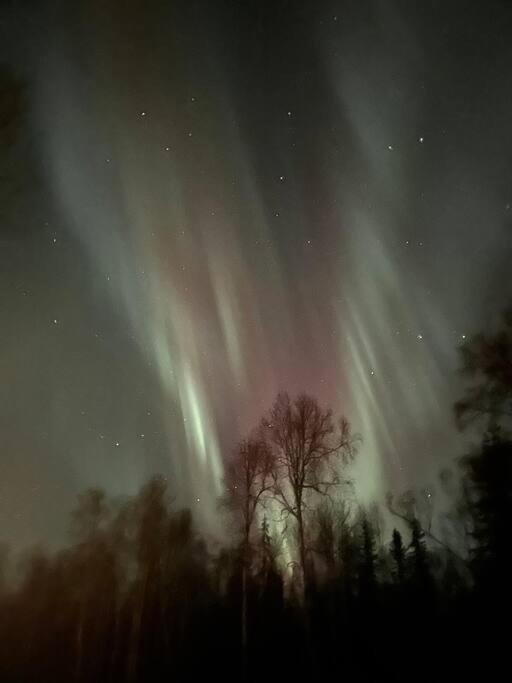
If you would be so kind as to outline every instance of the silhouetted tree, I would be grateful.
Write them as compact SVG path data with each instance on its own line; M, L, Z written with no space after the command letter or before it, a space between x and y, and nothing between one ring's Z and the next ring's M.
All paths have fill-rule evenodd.
M394 563L394 571L395 579L399 584L403 584L405 579L405 569L406 563L405 550L400 532L395 528L393 531L390 550Z
M350 521L350 512L347 505L342 505L338 507L337 519L338 525L338 537L337 542L341 581L344 589L345 598L350 598L354 592L358 570L359 542L357 531L355 524Z
M354 442L346 419L340 419L339 432L335 432L331 411L320 407L313 397L302 395L292 401L287 393L280 393L267 417L262 421L262 428L272 448L272 461L273 495L280 505L284 519L293 518L296 524L302 595L307 585L309 570L305 513L308 502L314 495L327 496L342 480L340 475L343 465L354 456Z
M77 542L64 556L68 578L69 599L76 605L76 652L75 681L93 680L104 675L108 667L111 633L117 609L118 571L117 557L111 543L109 529L111 513L105 493L99 489L90 489L79 496L77 507L72 511L72 533Z
M375 594L377 582L377 572L376 568L377 562L377 556L374 531L365 513L361 520L361 557L359 565L359 586L360 594L366 602L370 602L375 598Z
M278 544L272 536L266 516L264 516L260 525L259 542L259 549L261 559L257 576L259 590L258 594L257 615L258 628L256 641L263 649L271 651L282 634L283 604L283 580L278 570L277 559L279 552ZM255 657L251 659L251 670L257 661L262 676L267 666L267 661L256 655L262 651L257 648ZM269 615L273 616L269 620Z
M275 541L272 537L269 524L266 515L264 515L260 526L259 542L261 559L259 571L260 578L265 582L269 573L276 570L276 559L279 552Z
M154 477L144 486L134 502L132 508L133 519L135 527L134 532L136 572L132 595L133 603L131 617L129 655L127 664L129 680L136 680L138 675L139 662L145 651L150 650L154 642L153 637L158 621L158 602L161 596L162 568L162 560L168 526L168 513L166 501L166 483L162 477Z
M460 554L453 548L432 531L432 510L429 491L423 490L418 493L411 491L407 491L396 499L391 493L388 493L386 499L388 512L405 522L412 532L413 526L417 525L421 531L422 535L429 539L459 560L462 561ZM420 522L420 513L423 519Z
M410 553L411 575L413 581L420 591L425 591L431 588L431 578L428 555L425 539L425 535L418 520L414 517L411 521L411 534Z
M481 447L460 461L465 478L462 487L462 506L469 514L471 521L470 563L475 583L475 618L488 625L486 630L478 637L471 633L481 668L487 677L497 675L504 662L507 643L502 629L496 625L495 614L497 610L509 611L512 604L511 586L512 554L509 540L512 523L512 442L510 438L510 428L512 413L512 308L503 314L500 328L493 332L475 336L461 348L461 370L471 383L462 399L455 404L455 413L460 428L479 421L486 426Z
M460 426L464 426L469 423L480 418L486 418L490 426L509 421L512 416L512 307L503 314L501 328L494 333L477 335L470 339L460 348L461 362L461 372L471 383L467 389L464 397L455 403L455 413Z
M258 507L262 501L262 497L270 488L270 479L271 465L270 452L264 440L259 438L250 438L240 443L234 458L228 465L226 471L226 493L224 497L224 502L231 510L235 512L240 522L242 542L242 633L243 677L246 678L247 639L248 609L247 584L250 560L250 538Z
M473 524L472 534L473 544L471 551L472 566L476 577L482 587L497 589L502 591L509 586L512 567L512 554L510 540L510 530L512 526L512 443L501 436L501 432L496 429L491 432L486 433L481 450L462 460L462 466L469 479L470 510Z
M324 502L315 509L315 535L314 548L316 553L321 557L325 564L329 576L333 576L335 572L337 557L337 521L335 517L332 505Z

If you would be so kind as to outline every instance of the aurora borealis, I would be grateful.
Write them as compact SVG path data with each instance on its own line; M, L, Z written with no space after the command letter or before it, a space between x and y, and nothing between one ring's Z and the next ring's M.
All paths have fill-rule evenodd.
M1 479L0 526L8 540L33 541L43 533L57 541L65 531L64 511L81 488L96 484L116 494L132 493L153 471L164 471L175 496L214 529L224 457L266 411L278 390L307 391L346 415L363 440L353 477L362 500L380 500L387 491L434 484L437 470L458 454L452 415L457 344L493 319L511 294L509 281L512 139L508 82L512 68L511 11L504 3L468 3L461 17L460 3L358 2L172 2L122 3L99 2L26 4L2 10L9 35L2 58L16 64L26 83L27 112L15 154L37 169L35 182L22 170L21 188L3 222L1 283L2 299L5 461Z

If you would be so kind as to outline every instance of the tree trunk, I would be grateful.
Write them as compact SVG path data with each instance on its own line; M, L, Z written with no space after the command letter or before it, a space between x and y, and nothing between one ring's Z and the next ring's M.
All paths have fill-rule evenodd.
M77 683L81 680L83 649L83 605L81 602L79 613L79 621L77 629L76 638L76 661L75 680Z
M297 510L298 542L299 546L299 558L301 570L302 588L302 599L305 600L307 585L308 574L307 569L307 561L305 540L304 525L302 513L301 502L298 503Z
M242 562L242 609L241 614L242 622L241 626L242 630L242 681L247 681L248 635L248 611L247 588L247 579L249 547L249 539L250 527L247 521L246 522L244 544Z
M242 570L242 647L242 681L247 681L247 602L247 567L244 559Z
M146 593L149 576L149 572L146 570L141 588L140 595L135 597L135 603L134 607L136 611L133 618L130 639L131 640L128 659L128 681L134 681L137 679L137 671L139 663L140 641L142 629L142 624L143 612L145 605Z

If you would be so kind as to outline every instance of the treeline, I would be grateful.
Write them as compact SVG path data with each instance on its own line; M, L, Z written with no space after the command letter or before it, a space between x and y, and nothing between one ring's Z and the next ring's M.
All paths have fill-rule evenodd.
M458 462L457 490L445 515L454 533L447 537L431 527L431 503L419 492L388 501L387 519L397 522L391 533L384 533L381 512L358 506L348 474L350 461L365 449L344 418L336 423L331 412L308 396L279 395L269 412L226 464L225 492L218 504L233 540L219 551L200 537L189 510L176 510L170 503L164 478L152 478L132 500L112 501L100 490L90 490L81 495L72 516L73 545L55 554L36 551L26 558L14 586L0 580L0 676L2 681L200 681L314 680L323 676L376 682L472 680L498 680L508 670L509 622L511 603L512 445L507 428L512 411L512 316L506 315L498 332L475 337L462 348L462 369L468 377L468 390L454 411L461 425L482 423L481 444Z

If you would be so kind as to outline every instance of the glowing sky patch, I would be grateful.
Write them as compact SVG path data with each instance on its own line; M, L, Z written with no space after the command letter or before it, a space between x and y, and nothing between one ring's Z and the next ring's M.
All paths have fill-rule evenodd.
M451 404L457 392L456 346L502 307L507 257L504 247L511 193L507 178L511 141L508 99L499 73L509 74L506 47L474 45L481 58L477 64L439 37L461 27L456 11L441 7L438 17L425 17L423 8L389 3L344 3L333 12L329 2L266 11L248 2L242 16L224 6L150 2L142 20L138 6L98 0L34 14L41 29L28 47L18 33L9 51L27 51L31 133L44 189L34 220L28 198L17 220L21 226L37 220L38 236L19 230L18 242L6 241L4 281L25 304L4 308L7 328L13 330L4 361L7 378L16 376L16 390L30 396L31 429L12 416L8 438L32 465L37 448L54 466L63 499L88 484L99 484L118 493L135 490L150 472L167 466L172 493L214 527L225 453L264 415L279 389L307 391L349 418L364 440L354 472L362 500L381 498L386 491L431 481L455 448ZM14 467L6 476L24 487L24 475ZM47 360L35 371L29 361L38 351ZM475 94L483 84L490 96L476 105ZM29 389L44 385L43 398Z

